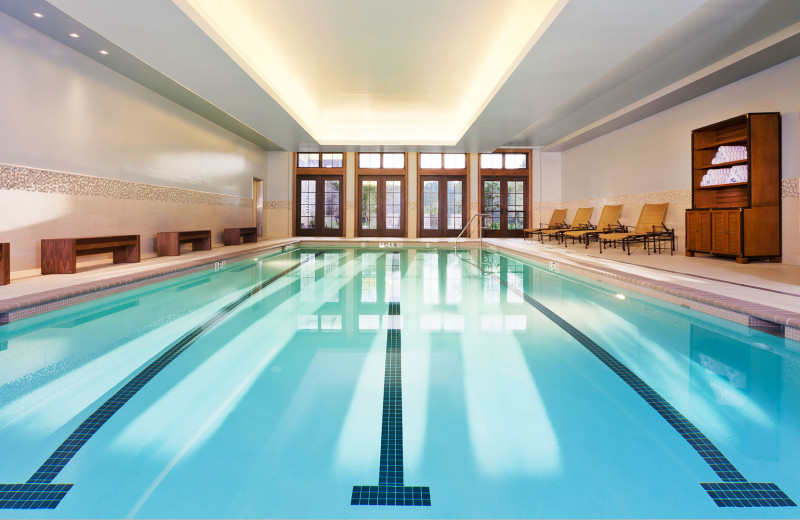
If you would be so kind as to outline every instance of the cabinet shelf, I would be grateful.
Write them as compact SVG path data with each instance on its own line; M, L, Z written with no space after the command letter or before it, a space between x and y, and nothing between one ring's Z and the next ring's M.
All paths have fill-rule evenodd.
M747 136L742 137L728 138L716 141L710 144L701 146L698 146L694 149L701 150L715 149L721 146L730 145L747 145Z
M749 182L745 181L746 182L729 183L707 186L699 186L695 188L700 190L713 189L717 189L730 187L737 186L747 186Z
M748 159L742 159L744 160L739 160L722 163L697 166L694 168L698 170L703 170L723 168L738 165L747 165L749 161Z

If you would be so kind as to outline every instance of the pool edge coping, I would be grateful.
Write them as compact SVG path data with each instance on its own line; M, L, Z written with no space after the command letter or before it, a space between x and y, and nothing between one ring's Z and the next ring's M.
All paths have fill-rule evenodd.
M0 326L19 320L88 301L148 285L209 268L218 262L233 260L276 250L281 250L298 245L300 240L288 239L249 249L226 252L175 264L154 267L140 272L101 279L0 300Z
M492 241L484 247L509 253L542 263L555 262L569 272L586 276L594 280L608 283L668 302L681 305L731 321L752 327L769 328L783 327L786 339L800 341L800 313L798 313L711 292L691 288L677 283L661 281L607 267L600 267L576 258L567 258L556 255L549 255ZM645 269L654 269L647 266L636 266Z
M675 303L731 321L753 327L769 328L783 327L786 338L800 341L800 314L766 305L696 289L672 282L665 282L607 267L601 267L577 258L571 258L532 251L509 243L485 242L484 247L513 254L545 264L554 261L571 273L583 275L597 281L605 282L671 303ZM259 247L218 254L177 264L157 267L136 273L111 277L7 299L0 301L0 326L21 319L161 281L207 268L222 260L230 260L296 246L316 245L322 247L334 247L361 242L362 248L367 244L383 245L388 239L366 240L362 237L334 240L323 238L310 240L305 237L292 237ZM447 244L451 242L426 239L391 239L390 245ZM465 239L461 244L466 247L475 247L479 242L474 239ZM646 266L637 266L646 269L653 269Z

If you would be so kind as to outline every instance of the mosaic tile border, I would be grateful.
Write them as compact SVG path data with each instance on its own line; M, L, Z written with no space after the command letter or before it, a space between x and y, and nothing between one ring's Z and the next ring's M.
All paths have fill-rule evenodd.
M0 164L0 190L9 190L122 199L141 200L249 208L253 207L253 199L227 195L156 185L71 173Z
M601 207L604 205L614 205L633 206L631 207L641 206L647 203L657 203L668 202L672 205L683 206L691 206L691 189L684 190L675 190L655 192L649 192L633 194L556 202L534 202L532 206L532 211L543 210L551 210L567 207Z
M800 178L783 178L781 184L781 197L785 199L788 198L800 198Z
M264 203L266 210L291 210L293 206L292 201L280 200L268 200Z
M672 205L685 206L691 206L691 189L675 190L622 195L556 202L550 201L533 202L532 211L543 210L553 211L551 210L567 207L601 207L607 204L612 205L621 204L625 206L640 206L646 203L653 203L668 202ZM786 199L800 197L800 178L783 178L781 184L781 198Z
M709 314L730 321L751 327L783 329L785 338L800 341L800 314L760 304L696 289L669 282L664 282L608 268L600 268L595 265L576 259L568 259L561 256L540 254L524 249L499 245L495 241L485 247L506 252L546 264L551 261L557 262L560 269L613 285L664 301Z

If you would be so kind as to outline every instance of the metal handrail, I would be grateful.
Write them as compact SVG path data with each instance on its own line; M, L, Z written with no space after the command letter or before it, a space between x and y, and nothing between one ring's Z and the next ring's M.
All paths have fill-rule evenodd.
M472 216L457 237L455 241L454 249L457 253L457 247L458 241L471 224L475 217L484 216L491 216L491 214L483 213L477 213ZM482 250L482 226L479 226L479 242Z

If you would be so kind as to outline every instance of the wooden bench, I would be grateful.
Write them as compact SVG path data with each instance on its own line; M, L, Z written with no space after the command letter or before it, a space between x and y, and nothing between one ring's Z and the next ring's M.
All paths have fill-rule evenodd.
M0 243L0 285L6 285L10 283L10 243Z
M211 230L199 230L201 231L157 232L156 246L157 256L176 256L180 254L180 244L187 243L191 243L192 247L192 251L211 250Z
M223 232L223 240L225 246L238 245L241 243L256 243L258 240L256 227L244 227L240 228L225 228Z
M81 238L45 239L41 240L41 274L64 274L76 272L76 256L106 253L113 253L113 263L135 263L140 261L140 235L125 235L121 236L87 237Z

